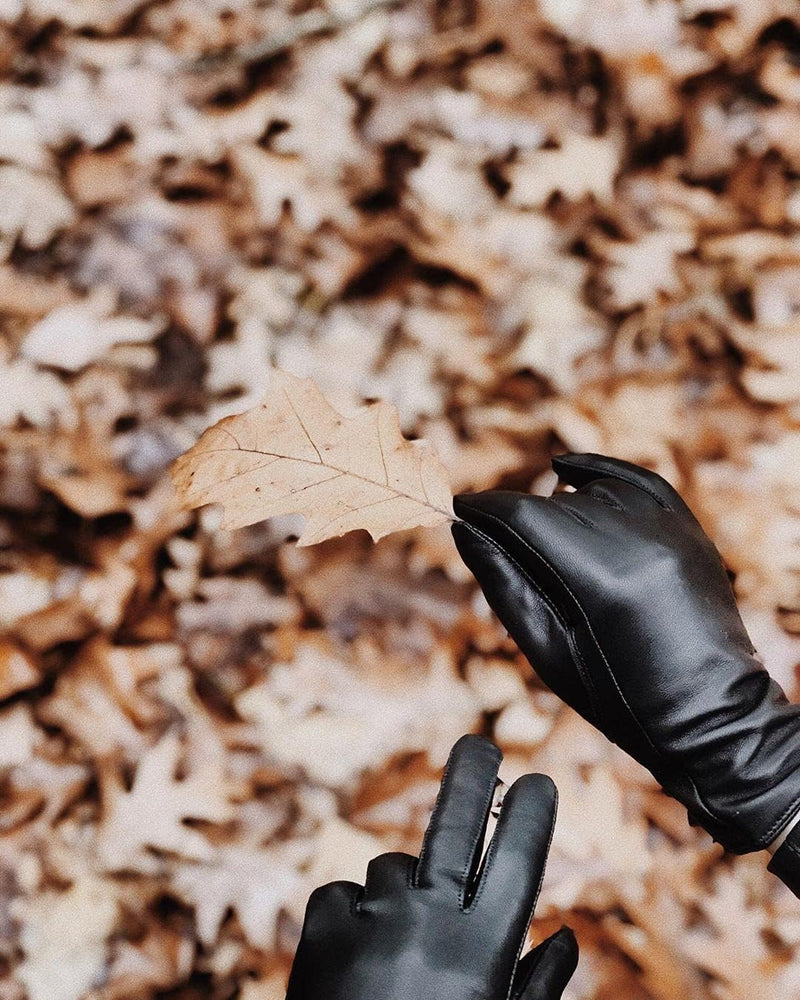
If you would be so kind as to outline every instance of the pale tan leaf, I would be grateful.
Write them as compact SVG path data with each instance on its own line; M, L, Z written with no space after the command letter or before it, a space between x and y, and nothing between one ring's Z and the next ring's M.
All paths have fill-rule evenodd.
M141 758L130 790L125 790L110 771L106 776L104 794L106 812L97 842L99 862L109 871L126 869L147 871L150 859L146 848L173 853L189 859L204 860L213 856L213 849L204 834L185 825L185 820L200 820L209 823L225 823L233 817L233 808L228 800L225 779L213 762L195 760L193 772L182 778L175 777L181 753L181 746L177 733L169 732Z
M281 1000L285 997L286 989L285 976L277 973L268 979L256 981L251 980L245 981L240 1000Z
M383 401L363 408L350 418L343 417L326 400L314 382L275 369L268 394L260 406L222 420L204 433L197 444L172 465L172 478L179 496L188 508L218 502L223 508L222 528L237 528L280 514L303 514L307 522L298 544L307 546L358 528L367 530L376 541L390 532L418 526L432 526L451 519L451 494L442 464L428 444L403 440L395 409Z
M107 938L115 926L118 910L113 883L88 874L65 892L44 891L32 898L19 900L14 909L21 927L20 940L25 956L15 972L25 986L29 1000L79 1000L93 984L103 979L106 964Z
M208 947L214 944L228 909L235 909L247 939L255 945L267 949L273 947L280 913L290 902L305 898L309 888L298 870L295 856L300 853L297 848L285 850L224 846L203 862L193 865L182 865L176 869L172 884L179 895L194 906L198 938Z
M16 643L8 639L2 639L0 643L0 699L5 699L20 691L28 689L38 684L41 679L41 672L29 653Z

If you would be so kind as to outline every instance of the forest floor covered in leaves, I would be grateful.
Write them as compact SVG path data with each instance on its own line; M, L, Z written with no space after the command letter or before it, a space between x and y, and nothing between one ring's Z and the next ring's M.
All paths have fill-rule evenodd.
M682 491L728 560L746 623L770 670L796 698L800 624L800 21L794 0L407 0L386 4L228 0L0 0L0 628L0 999L14 1000L280 1000L309 890L330 878L362 878L367 858L384 849L417 850L450 743L467 730L490 734L506 752L505 775L546 770L560 787L560 813L534 937L569 922L583 950L569 1000L787 1000L800 995L800 909L759 857L726 858L644 772L545 691L491 614L457 556L446 527L396 534L373 545L363 532L300 549L291 517L222 532L217 511L178 512L166 468L214 421L259 402L273 365L314 380L342 410L376 397L397 405L404 433L430 439L448 467L454 491L501 486L549 492L549 455L564 449L599 451L652 466Z

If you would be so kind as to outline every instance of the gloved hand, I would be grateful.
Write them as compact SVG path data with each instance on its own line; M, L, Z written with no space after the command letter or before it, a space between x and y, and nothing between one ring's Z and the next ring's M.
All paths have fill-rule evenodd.
M526 775L515 782L506 794L498 824L483 866L479 863L501 756L496 746L478 736L465 736L453 748L419 859L399 853L381 855L369 864L365 888L349 882L335 882L316 890L309 899L302 934L290 978L286 1000L558 1000L577 965L577 947L572 931L565 927L518 960L538 894L555 819L557 793L552 781L543 775Z
M721 557L677 492L662 477L632 464L593 454L567 454L552 460L560 479L578 489L547 498L509 492L488 492L456 497L453 533L460 554L481 585L487 600L548 687L653 773L664 789L687 807L692 822L700 825L729 850L740 854L769 846L800 807L800 706L789 704L780 688L762 668L740 618ZM800 876L778 872L797 893ZM773 860L774 871L788 858L783 846Z

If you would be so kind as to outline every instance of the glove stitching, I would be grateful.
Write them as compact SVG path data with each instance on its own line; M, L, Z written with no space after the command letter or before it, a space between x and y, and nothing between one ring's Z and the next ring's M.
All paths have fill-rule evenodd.
M562 502L557 505L558 507L570 516L571 516L580 523L590 528L596 529L596 524L583 514L570 505L568 502ZM544 499L554 502L549 497Z
M479 842L485 830L483 819L474 835L471 850L461 876L461 888L459 892L459 908L466 913L470 912L485 884L482 878L479 884L476 895L469 905L465 905L467 892L470 887L467 876L474 863ZM487 816L495 790L494 785L488 791L483 804L483 813L484 821Z
M566 631L567 643L580 676L584 683L595 720L599 721L600 715L599 706L599 698L596 687L587 666L575 636L574 626L570 625Z
M614 473L600 467L586 463L582 463L580 467L595 473L607 479L617 479L645 492L649 495L664 509L668 511L674 512L674 509L653 490L649 487L633 478L615 471ZM564 464L572 464L568 462Z
M428 826L419 857L415 866L414 879L414 887L419 888L419 884L417 876L423 860L427 855L429 842L434 833L433 822ZM453 758L451 753L444 771L442 779L432 813L432 817L436 816L439 805L445 789L452 765ZM462 881L472 862L471 856L462 874ZM498 759L498 766L503 757L498 751L492 755ZM473 854L480 835L479 832L475 837L473 847ZM494 792L493 787L487 797L487 806Z
M527 581L543 602L547 606L564 630L569 648L575 662L576 669L586 691L592 710L598 719L599 713L597 692L594 683L586 669L585 662L579 652L574 636L574 629L560 610L521 564L512 555L490 536L468 522L462 522L469 529L498 552L515 567Z
M419 887L418 875L424 860L427 856L429 840L433 835L433 822L431 822L426 832L415 869L414 878L414 886ZM438 808L442 798L447 780L453 763L453 756L451 752L444 770L443 775L432 812L432 818L436 816Z
M592 499L605 505L617 511L625 512L625 508L621 503L614 501L607 497L599 495L593 492L589 491L588 495L592 497Z
M518 947L516 959L513 968L506 1000L511 1000L514 987L514 975L518 966L529 928L533 918L543 883L547 859L549 855L555 828L558 804L558 791L555 787L555 799L548 840L544 854L544 862L528 919Z
M490 878L490 874L493 863L496 856L498 840L498 835L502 829L501 824L505 824L501 813L495 832L490 843L484 863L483 870L478 888L474 897L465 912L469 913L477 905L478 901L484 890L486 885Z
M475 895L467 907L462 906L463 911L468 914L471 913L476 906L484 890L492 861L496 852L497 837L495 832L489 845L489 847L478 886Z
M785 810L762 836L755 841L756 845L755 850L762 849L769 845L783 826L788 818L795 812L800 804L800 796L798 796ZM795 850L795 846L787 841L787 845L793 850Z
M500 524L508 531L534 556L547 567L568 593L584 622L604 665L615 690L641 735L657 757L670 768L674 766L671 761L652 741L641 722L627 701L616 680L604 653L595 635L588 617L580 602L567 583L549 561L512 527L494 514L483 512L486 517ZM675 768L692 788L699 802L714 822L722 826L726 826L707 805L691 778L682 767ZM515 565L520 566L498 541L495 547ZM523 575L530 580L529 576L523 570Z

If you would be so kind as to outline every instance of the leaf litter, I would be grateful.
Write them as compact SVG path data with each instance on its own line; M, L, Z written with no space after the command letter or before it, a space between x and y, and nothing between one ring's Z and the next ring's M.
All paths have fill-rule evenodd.
M448 539L449 489L552 489L549 455L564 448L601 450L651 465L681 488L724 553L759 653L795 699L800 659L798 353L800 119L797 4L659 0L350 3L0 0L0 436L0 781L0 994L4 1000L280 1000L308 893L320 880L360 877L371 853L417 849L450 741L468 729L491 733L505 749L505 776L545 769L562 787L562 809L534 936L572 924L583 948L569 1000L763 1000L799 994L800 936L796 900L766 873L763 857L725 858L645 774L544 690L489 612ZM402 452L399 435L433 445L446 471L431 488L439 513L401 505L403 520L441 524L372 541L332 499L330 532L285 507L239 504L225 522L217 504L184 511L175 502L169 468L198 464L218 422L258 412L276 369L315 384L331 411L369 424L393 406L392 438L413 471L421 447ZM251 467L231 450L230 472ZM207 503L210 478L191 502Z

